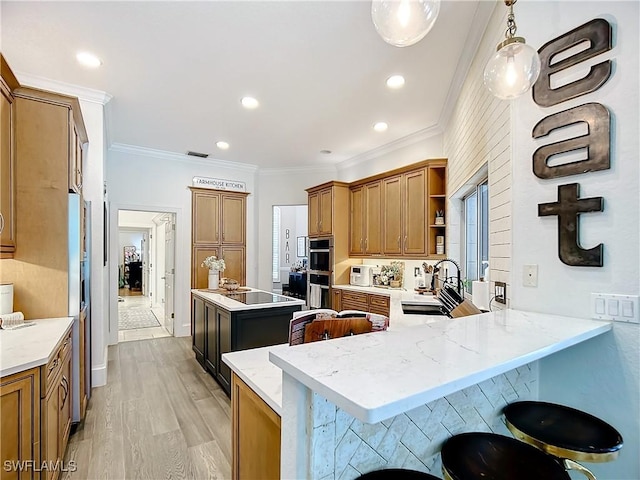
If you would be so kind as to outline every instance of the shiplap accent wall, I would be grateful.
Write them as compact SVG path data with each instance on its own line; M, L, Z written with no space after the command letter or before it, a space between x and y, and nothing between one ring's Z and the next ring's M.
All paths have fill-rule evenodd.
M483 83L483 71L488 59L495 53L496 45L503 39L506 22L506 9L498 2L468 73L446 128L443 143L445 155L448 159L449 227L448 252L456 252L463 245L459 226L462 219L451 218L462 213L462 196L470 189L472 181L479 180L474 178L484 166L488 166L490 222L490 277L492 282L501 281L511 284L511 189L510 102L498 99L489 93ZM502 307L494 302L492 308ZM508 301L511 289L507 288Z

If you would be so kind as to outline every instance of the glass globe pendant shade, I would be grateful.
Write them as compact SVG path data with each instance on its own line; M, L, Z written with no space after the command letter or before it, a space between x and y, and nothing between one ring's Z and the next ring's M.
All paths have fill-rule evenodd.
M438 16L440 7L440 0L373 0L371 8L372 19L375 27L380 36L389 44L399 47L411 46L421 40L432 28Z
M537 51L525 43L524 38L520 37L511 37L498 46L498 50L486 65L484 72L484 83L488 90L495 96L502 99L514 99L527 92L536 81L540 73L541 64Z

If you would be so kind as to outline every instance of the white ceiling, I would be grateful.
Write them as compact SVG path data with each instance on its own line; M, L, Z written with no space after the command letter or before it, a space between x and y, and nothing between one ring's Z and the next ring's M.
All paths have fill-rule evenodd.
M190 150L209 153L212 158L269 167L287 167L336 163L360 156L408 135L427 135L442 128L454 99L496 2L444 0L435 26L424 39L412 47L398 48L387 44L378 36L371 21L369 1L250 1L19 2L1 1L1 50L19 79L35 76L102 91L114 96L107 106L108 142L180 153ZM92 51L104 62L96 71L78 65L74 55L81 50ZM407 79L403 89L392 91L385 86L386 77L400 72ZM241 108L240 99L244 95L256 96L261 107L251 111ZM373 132L372 125L380 120L390 124L385 133ZM232 148L222 152L214 144L220 139L229 142ZM324 148L333 152L330 156L318 153Z

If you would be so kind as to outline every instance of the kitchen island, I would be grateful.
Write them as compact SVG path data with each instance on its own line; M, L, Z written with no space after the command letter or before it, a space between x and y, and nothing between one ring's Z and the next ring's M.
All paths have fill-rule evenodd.
M439 451L443 441L455 433L480 430L508 434L500 415L503 406L517 399L537 399L537 360L609 331L611 323L508 310L452 319L444 317L404 328L401 320L392 316L389 331L290 347L286 345L224 355L234 372L263 399L271 395L270 402L279 401L276 411L281 417L280 478L355 478L361 474L378 468L401 467L440 473ZM260 364L266 357L281 370L282 385L265 385L264 378L277 378L274 369L263 364L265 375L260 375Z
M300 311L305 301L254 289L244 289L240 291L202 290L193 289L192 294L191 325L194 351L198 362L218 381L229 396L231 387L231 369L220 360L223 353L249 349L288 342L289 324L294 311Z

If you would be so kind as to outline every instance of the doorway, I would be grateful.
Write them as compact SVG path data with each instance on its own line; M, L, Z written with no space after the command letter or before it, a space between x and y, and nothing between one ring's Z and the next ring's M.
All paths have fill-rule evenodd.
M308 257L307 247L308 239L308 205L274 205L272 211L272 292L304 299L306 298L306 273Z
M173 295L173 285L175 249L174 245L175 213L126 210L118 210L118 273L117 278L118 304L118 342L156 338L173 335L174 300Z

